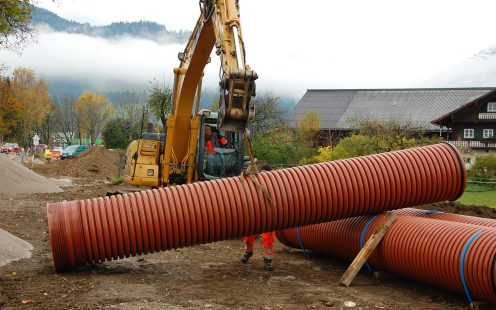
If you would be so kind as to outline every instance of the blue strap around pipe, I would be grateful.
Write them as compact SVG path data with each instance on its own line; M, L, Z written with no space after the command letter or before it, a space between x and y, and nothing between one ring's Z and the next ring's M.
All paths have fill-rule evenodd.
M473 302L473 298L466 282L464 270L465 262L465 257L468 250L472 242L480 235L481 235L482 231L479 231L473 235L467 242L463 249L461 258L460 263L460 271L462 283L466 294L470 304L474 303Z
M370 225L377 217L378 216L374 216L368 221L363 230L360 237L360 249L362 249L364 245L364 242L365 234L367 230ZM368 270L369 270L372 274L373 270L369 263L366 260L365 264Z
M435 214L439 213L443 213L443 211L435 210L429 210L424 213L427 215Z
M296 232L300 247L303 251L305 255L306 257L307 255L307 251L304 246L303 242L300 235L299 228L300 227L296 227Z

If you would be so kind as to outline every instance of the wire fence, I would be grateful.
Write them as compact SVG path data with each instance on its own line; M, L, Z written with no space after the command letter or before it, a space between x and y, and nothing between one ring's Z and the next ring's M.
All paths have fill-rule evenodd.
M273 164L272 167L277 169L281 169L295 167L300 166L296 164L285 164L279 163L281 164Z
M496 184L496 179L469 179L468 178L467 183L478 184Z

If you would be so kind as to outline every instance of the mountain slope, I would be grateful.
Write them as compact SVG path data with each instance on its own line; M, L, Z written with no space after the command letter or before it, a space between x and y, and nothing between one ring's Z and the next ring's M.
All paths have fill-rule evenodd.
M94 37L101 37L110 39L126 36L138 38L149 39L159 43L183 43L187 41L191 33L188 31L170 31L163 25L153 22L148 21L130 22L123 22L113 23L109 25L101 26L93 26L87 23L79 23L74 21L70 21L59 16L50 11L35 6L33 7L32 22L33 26L40 26L45 25L54 31L78 34L82 34Z
M491 47L485 49L458 63L442 71L435 74L430 78L420 82L419 87L431 87L435 84L435 87L496 87L496 47Z
M474 59L479 59L479 60L491 58L495 58L496 56L496 47L491 47L493 48L488 48L481 51L472 57Z

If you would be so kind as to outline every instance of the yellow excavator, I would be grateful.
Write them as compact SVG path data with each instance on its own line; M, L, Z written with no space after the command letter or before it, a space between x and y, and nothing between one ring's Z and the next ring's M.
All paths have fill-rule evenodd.
M142 133L138 140L134 140L128 147L125 160L124 181L132 185L158 187L189 183L197 181L237 175L242 172L244 161L244 148L245 142L251 162L252 172L256 172L249 134L248 125L254 118L255 108L249 102L255 94L255 81L258 76L245 62L245 48L242 36L239 9L239 0L199 0L200 16L184 51L178 54L180 65L174 69L174 78L171 115L167 117L166 133ZM210 62L210 56L213 48L220 59L221 65L219 111L199 110L203 74L206 64Z

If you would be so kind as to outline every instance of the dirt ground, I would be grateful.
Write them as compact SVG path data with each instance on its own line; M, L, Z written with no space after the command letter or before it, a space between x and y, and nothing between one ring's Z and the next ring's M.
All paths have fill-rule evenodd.
M101 181L108 180L117 174L116 164L117 164L119 157L118 151L110 151L101 146L95 146L86 151L82 154L73 159L65 160L54 160L46 164L37 165L33 165L33 170L38 173L45 176L58 178L63 177L81 178L88 179L92 181Z
M274 272L264 272L260 244L257 240L256 256L245 266L239 259L243 251L241 240L227 241L110 262L84 268L72 273L56 274L51 257L45 207L48 202L89 198L102 195L118 188L93 179L72 179L74 185L64 188L64 193L22 195L18 194L0 194L0 228L5 230L31 243L34 247L32 258L15 262L0 268L0 308L7 309L231 309L345 309L344 301L353 301L356 305L355 309L468 309L468 304L465 297L391 275L382 275L378 280L363 270L348 289L338 285L338 281L347 267L346 263L312 254L306 258L301 251L285 247L276 241L274 265ZM52 178L56 174L46 166L37 170ZM457 207L470 213L470 207Z
M496 209L485 206L471 205L470 206L464 205L458 202L440 202L442 203L437 203L429 205L422 206L419 208L430 210L437 210L445 212L453 213L458 214L475 216L487 218L496 219Z

